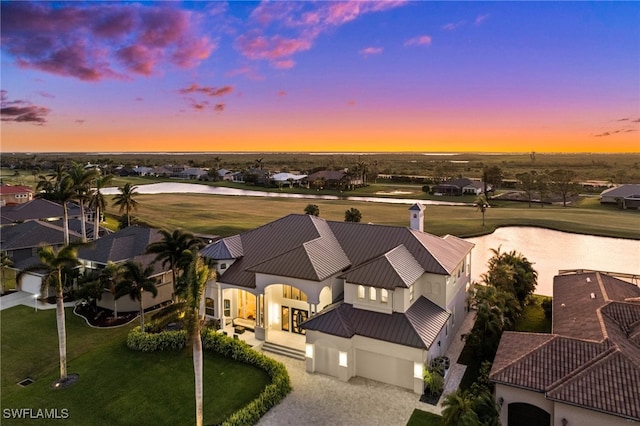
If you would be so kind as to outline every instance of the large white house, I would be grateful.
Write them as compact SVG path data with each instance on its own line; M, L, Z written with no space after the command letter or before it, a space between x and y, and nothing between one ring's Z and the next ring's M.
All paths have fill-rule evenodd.
M325 220L316 216L292 214L252 230L216 241L200 251L204 256L215 260L218 273L217 281L208 284L206 292L207 315L220 319L223 325L233 322L254 331L256 339L305 349L307 371L326 374L346 381L355 375L403 387L419 393L423 391L422 366L435 357L443 355L468 311L467 298L470 287L471 243L450 235L441 238L422 231L424 208L415 204L409 211L411 228Z

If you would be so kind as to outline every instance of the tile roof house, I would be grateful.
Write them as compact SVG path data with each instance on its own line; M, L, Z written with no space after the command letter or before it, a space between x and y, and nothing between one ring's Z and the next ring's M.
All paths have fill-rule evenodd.
M489 377L496 385L496 400L501 403L501 424L622 425L640 421L640 288L636 285L602 272L580 272L557 275L554 279L553 317L552 334L504 332Z
M3 225L5 224L25 222L31 220L36 220L51 221L63 218L63 210L62 205L45 199L37 198L23 204L0 207L0 215L3 220ZM81 218L80 208L77 204L71 203L67 203L67 212L69 218Z
M305 350L307 371L326 374L346 380L356 375L407 388L421 394L423 390L422 368L425 363L444 353L467 312L467 295L470 285L470 254L473 244L452 236L438 237L410 228L325 220L316 216L292 214L252 230L219 240L205 247L200 253L216 261L218 273L217 282L208 284L206 295L212 314L225 324L229 321L250 323L257 339L265 341L265 347L273 341Z
M33 200L33 190L29 187L18 185L12 185L0 184L0 206L20 204Z

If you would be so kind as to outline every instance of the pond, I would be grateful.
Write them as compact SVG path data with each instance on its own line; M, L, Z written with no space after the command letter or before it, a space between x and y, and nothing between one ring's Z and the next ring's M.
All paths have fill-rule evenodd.
M476 245L472 252L472 279L477 282L481 281L480 276L487 271L487 263L493 254L491 250L500 247L502 252L514 250L528 259L538 273L538 283L535 293L551 296L553 291L553 278L559 270L578 269L587 269L640 275L640 241L635 240L582 235L531 227L506 227L497 229L493 234L480 237L465 239Z
M160 183L141 185L137 185L136 190L139 194L188 193L217 195L240 196L269 197L335 200L342 200L385 203L398 204L409 204L420 203L426 205L443 205L470 206L470 203L466 203L400 198L370 197L355 197L327 195L302 194L248 190L224 187L218 187L200 184L164 182ZM103 188L101 192L106 195L114 195L120 193L116 187Z

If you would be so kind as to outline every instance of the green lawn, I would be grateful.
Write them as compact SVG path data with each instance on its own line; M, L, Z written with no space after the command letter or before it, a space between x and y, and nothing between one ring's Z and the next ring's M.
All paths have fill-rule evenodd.
M406 426L440 426L442 423L442 416L420 410L419 409L415 409L412 414Z
M194 390L192 359L189 351L146 353L129 350L125 344L128 327L107 330L91 328L67 309L68 357L68 370L81 376L76 384L64 390L51 390L49 386L58 376L57 340L54 310L34 312L30 307L18 306L1 312L2 358L1 362L2 384L1 408L67 409L72 424L84 425L107 424L117 425L144 424L176 424L193 423L194 413L193 394ZM260 369L235 362L208 352L204 360L205 424L217 424L256 397L269 382L269 376ZM15 383L27 377L33 378L36 382L22 389ZM3 419L3 424L26 424L32 421L19 421Z
M362 222L401 226L408 226L408 205L359 201L203 195L199 194L159 194L155 195L140 195L136 198L139 203L138 210L132 215L151 226L169 229L181 228L191 232L226 236L252 229L291 213L304 213L305 206L311 203L319 205L320 217L331 220L343 221L345 211L353 207L359 209L362 214ZM474 207L442 206L426 205L424 231L437 235L451 234L462 237L475 236L492 232L499 226L536 226L569 232L616 237L640 239L640 229L637 225L639 216L637 212L607 207L591 206L587 208L552 206L527 208L526 203L496 202L486 213L483 227L481 215ZM109 201L108 213L119 214Z

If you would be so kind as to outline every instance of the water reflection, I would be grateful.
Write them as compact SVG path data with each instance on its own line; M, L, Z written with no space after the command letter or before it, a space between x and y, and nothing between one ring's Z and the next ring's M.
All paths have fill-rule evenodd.
M208 194L213 195L245 196L308 199L341 200L372 202L396 204L410 204L419 203L427 205L445 205L468 206L472 204L466 203L462 203L441 201L400 198L368 197L342 197L330 195L298 194L290 193L247 190L235 188L209 186L200 184L164 182L154 184L138 185L136 191L140 194L184 193ZM101 192L106 195L114 195L119 193L118 189L113 186L108 188L104 188Z
M634 274L640 274L640 241L623 239L574 234L532 227L507 227L498 229L492 234L481 237L466 239L476 245L472 253L472 279L480 282L480 276L487 271L487 262L493 254L491 250L500 247L502 252L515 250L527 258L533 265L538 274L537 294L552 296L553 278L561 269L587 269Z

